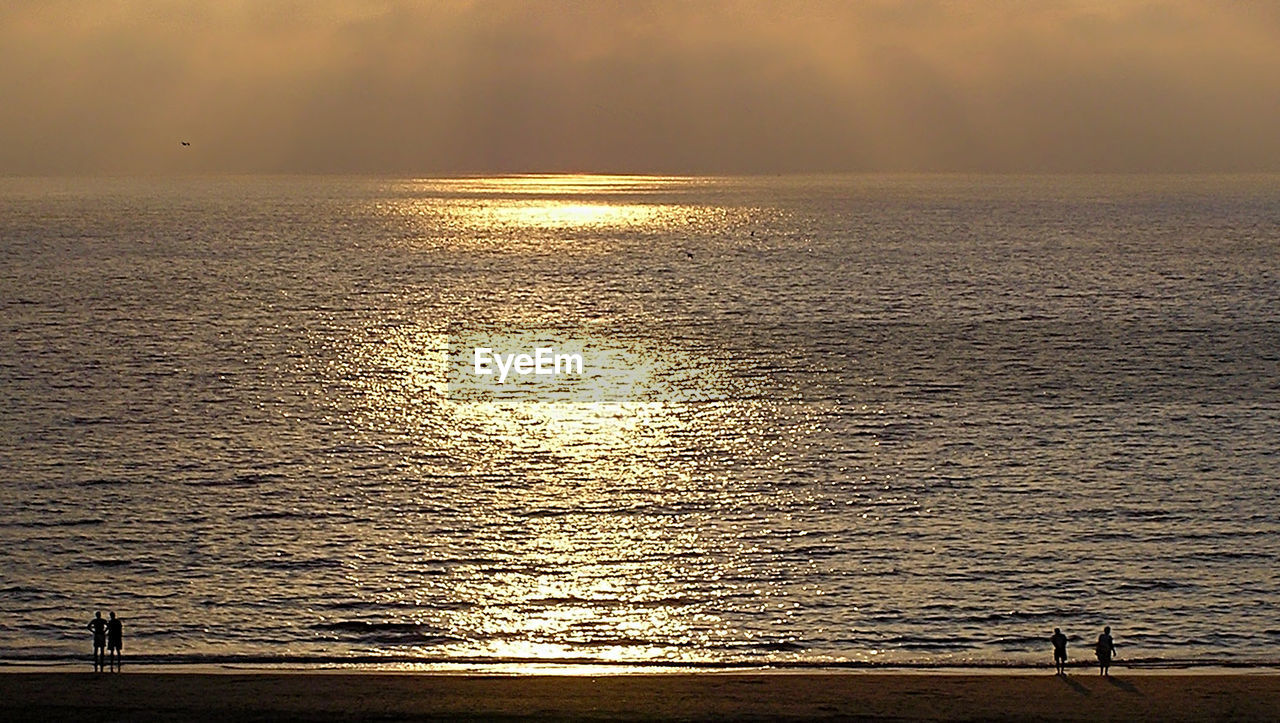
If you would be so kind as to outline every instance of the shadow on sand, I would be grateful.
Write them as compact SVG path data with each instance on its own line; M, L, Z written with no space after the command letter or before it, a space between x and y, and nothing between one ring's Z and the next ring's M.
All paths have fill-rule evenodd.
M1115 687L1129 693L1140 694L1138 688L1131 683L1108 675L1105 680Z
M1063 683L1079 694L1087 696L1092 693L1083 685L1067 675L1059 675L1058 678L1062 680Z

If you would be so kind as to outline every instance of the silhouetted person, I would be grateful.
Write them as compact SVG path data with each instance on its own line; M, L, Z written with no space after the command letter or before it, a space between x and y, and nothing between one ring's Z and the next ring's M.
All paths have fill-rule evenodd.
M100 611L97 611L93 619L87 624L87 628L93 632L94 648L94 667L95 673L103 670L105 662L106 635L108 624L106 620L102 619Z
M1100 667L1100 674L1105 676L1109 675L1109 669L1112 657L1116 651L1116 647L1113 640L1110 627L1106 626L1103 633L1099 636L1095 651Z
M1065 674L1065 666L1067 658L1067 637L1063 634L1059 628L1055 628L1054 634L1049 638L1054 648L1054 660L1057 674L1061 675Z
M122 623L116 616L114 612L109 612L110 619L107 625L107 645L111 668L118 672L121 666L122 648Z

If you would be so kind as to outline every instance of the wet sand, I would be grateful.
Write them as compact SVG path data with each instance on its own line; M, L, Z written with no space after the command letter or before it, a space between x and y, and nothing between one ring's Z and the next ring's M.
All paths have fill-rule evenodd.
M175 673L129 672L121 674L7 672L0 675L0 720L224 720L228 721L327 720L816 720L1152 720L1175 721L1232 720L1276 720L1280 715L1280 674L1099 676L1080 673L1064 678L1049 674L969 675L865 673L807 674L685 674L590 676L496 676L395 673Z

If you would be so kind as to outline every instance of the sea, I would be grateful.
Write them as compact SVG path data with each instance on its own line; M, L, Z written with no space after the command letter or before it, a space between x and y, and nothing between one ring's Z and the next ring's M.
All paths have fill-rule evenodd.
M1048 176L890 175L723 177L525 175L451 178L311 177L0 178L0 661L87 665L95 610L123 619L127 663L533 669L547 665L707 668L994 668L1049 664L1054 627L1068 634L1071 661L1087 664L1102 626L1112 627L1121 667L1280 666L1280 175ZM577 348L589 369L542 383L469 385L476 350Z

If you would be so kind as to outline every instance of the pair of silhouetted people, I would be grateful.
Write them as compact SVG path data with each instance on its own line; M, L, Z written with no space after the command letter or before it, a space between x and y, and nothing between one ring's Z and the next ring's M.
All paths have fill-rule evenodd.
M1110 627L1106 625L1103 632L1099 637L1094 650L1099 663L1101 675L1108 676L1112 658L1116 650ZM1056 627L1050 641L1054 648L1054 660L1057 674L1065 676L1065 667L1067 659L1067 637Z
M121 666L122 646L123 633L121 620L117 618L114 612L109 612L110 620L104 620L99 610L93 619L89 621L87 628L93 632L94 640L94 668L95 672L106 670L109 664L111 670L119 671Z

